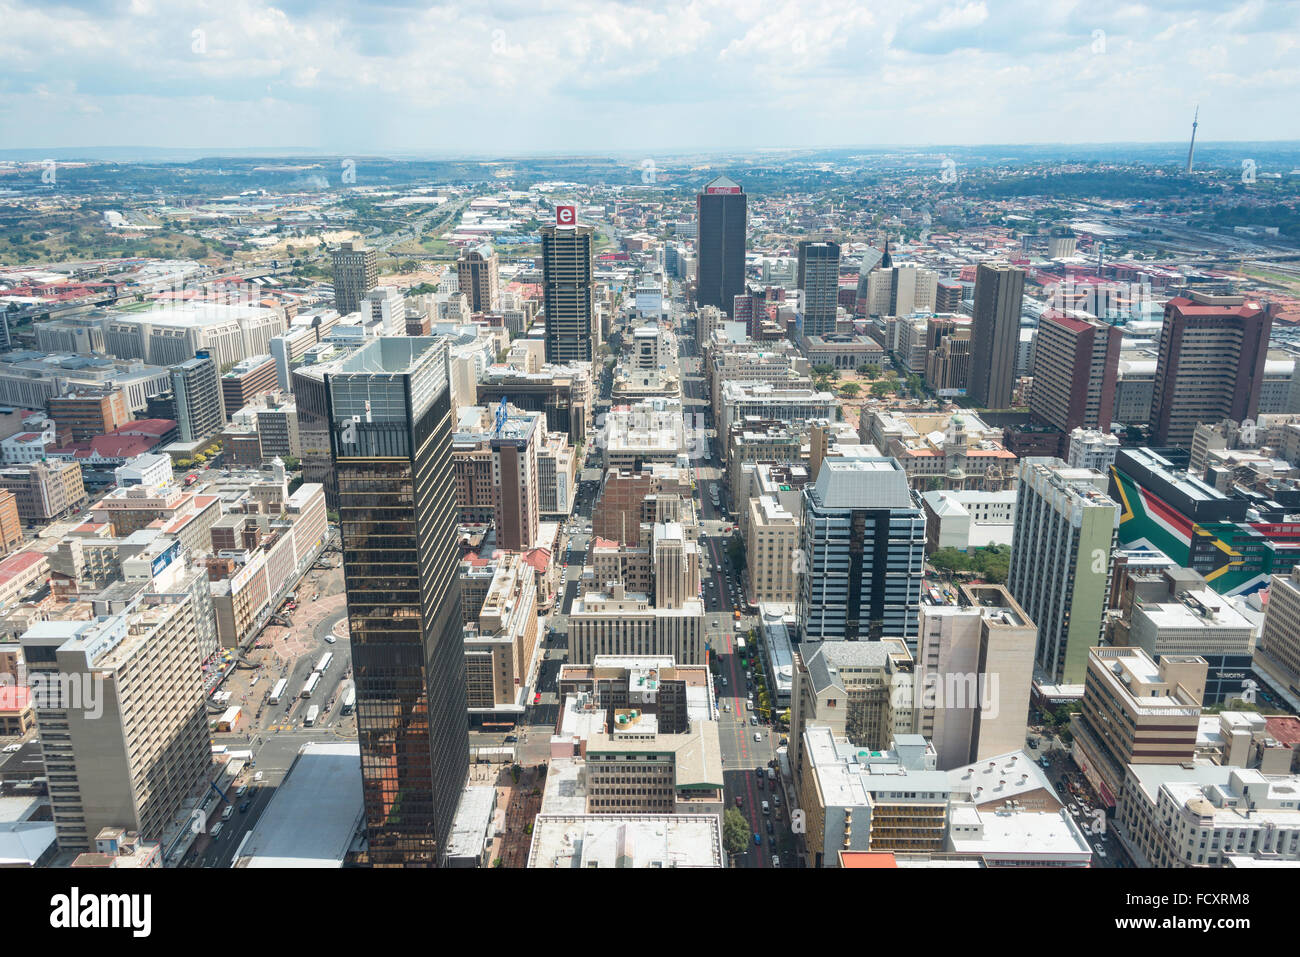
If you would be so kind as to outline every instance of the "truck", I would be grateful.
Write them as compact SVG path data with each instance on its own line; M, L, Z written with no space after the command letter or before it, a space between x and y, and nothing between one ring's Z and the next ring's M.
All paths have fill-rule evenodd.
M217 732L233 732L239 730L240 722L242 716L242 712L240 706L231 706L224 712L218 720L216 728Z
M280 678L274 686L268 699L268 703L272 705L278 705L281 701L284 694L287 688L287 678Z
M312 705L308 710L304 720L304 726L309 727L313 726L319 716L320 708L316 705Z

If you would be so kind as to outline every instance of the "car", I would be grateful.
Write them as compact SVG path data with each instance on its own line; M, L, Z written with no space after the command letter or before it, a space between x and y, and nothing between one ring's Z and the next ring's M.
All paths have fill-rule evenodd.
M221 821L228 821L235 811L235 807L232 805L227 805L223 810L221 816Z
M742 807L742 795L736 795L734 801L735 799L735 804L737 808Z
M754 832L754 842L756 846L760 846L762 842L761 839L761 834L758 832ZM220 827L220 825L217 826Z
M721 683L724 688L728 685L728 680L725 675L721 677Z
M755 732L754 737L755 742L762 742L762 737L761 732Z
M510 734L505 736L504 741L506 743L516 743L518 739L517 740L517 735Z
M771 809L769 803L766 801L761 801L761 808L762 814L766 816L770 815Z
M766 829L769 836L774 836L774 826L772 821L769 817L766 822Z
M779 856L774 854L771 858L771 864L773 868L780 868L781 865Z
M536 705L541 703L541 698L542 696L540 692L536 692L534 696L533 704Z
M246 813L251 806L252 801L246 800L239 805L239 813Z
M246 794L248 789L248 785L244 784L239 786L236 791L236 798L242 798Z
M728 702L724 702L723 709L724 711L729 712L730 712L730 705Z
M1107 857L1107 853L1100 843L1094 843L1094 849L1099 857L1103 859Z
M776 784L774 780L772 783L773 792L773 804L779 809L781 805L781 799L780 792L776 788Z
M219 822L214 825L210 832L210 838L214 841L218 839L223 827L223 822Z
M336 637L331 634L327 634L324 639L325 642L329 644L333 644L337 641Z
M757 726L758 722L757 723L757 718L755 715L751 714L750 718L750 722L751 726Z

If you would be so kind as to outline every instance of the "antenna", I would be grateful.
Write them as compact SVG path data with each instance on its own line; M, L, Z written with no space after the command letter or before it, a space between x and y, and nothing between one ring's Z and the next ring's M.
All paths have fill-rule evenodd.
M1199 105L1197 106L1194 113L1194 120L1192 126L1192 132L1186 167L1186 173L1190 175L1193 171L1193 163L1195 140L1199 114Z

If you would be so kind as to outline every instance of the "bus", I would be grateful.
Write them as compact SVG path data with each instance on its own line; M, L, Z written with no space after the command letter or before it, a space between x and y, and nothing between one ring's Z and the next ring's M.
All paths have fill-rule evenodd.
M281 677L277 682L273 688L267 702L272 705L278 705L280 702L287 688L287 679Z
M347 715L353 712L355 705L355 687L349 689L342 704L341 713Z
M746 643L744 638L738 635L735 638L735 653L743 657L746 652Z
M313 704L308 710L304 720L304 726L309 727L313 726L320 712L319 706Z
M333 652L326 652L321 658L315 669L317 673L322 674L326 671L332 662L333 656Z
M321 676L318 672L314 672L307 680L301 693L301 698L310 698L318 684Z

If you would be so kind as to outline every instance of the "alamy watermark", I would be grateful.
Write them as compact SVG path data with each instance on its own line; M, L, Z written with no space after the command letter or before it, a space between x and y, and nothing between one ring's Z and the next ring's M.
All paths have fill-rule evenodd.
M19 660L15 674L0 673L0 687L11 686L26 687L30 693L30 705L37 710L58 710L82 712L82 717L94 721L103 716L104 698L104 680L102 675L48 671L29 672L24 663Z

